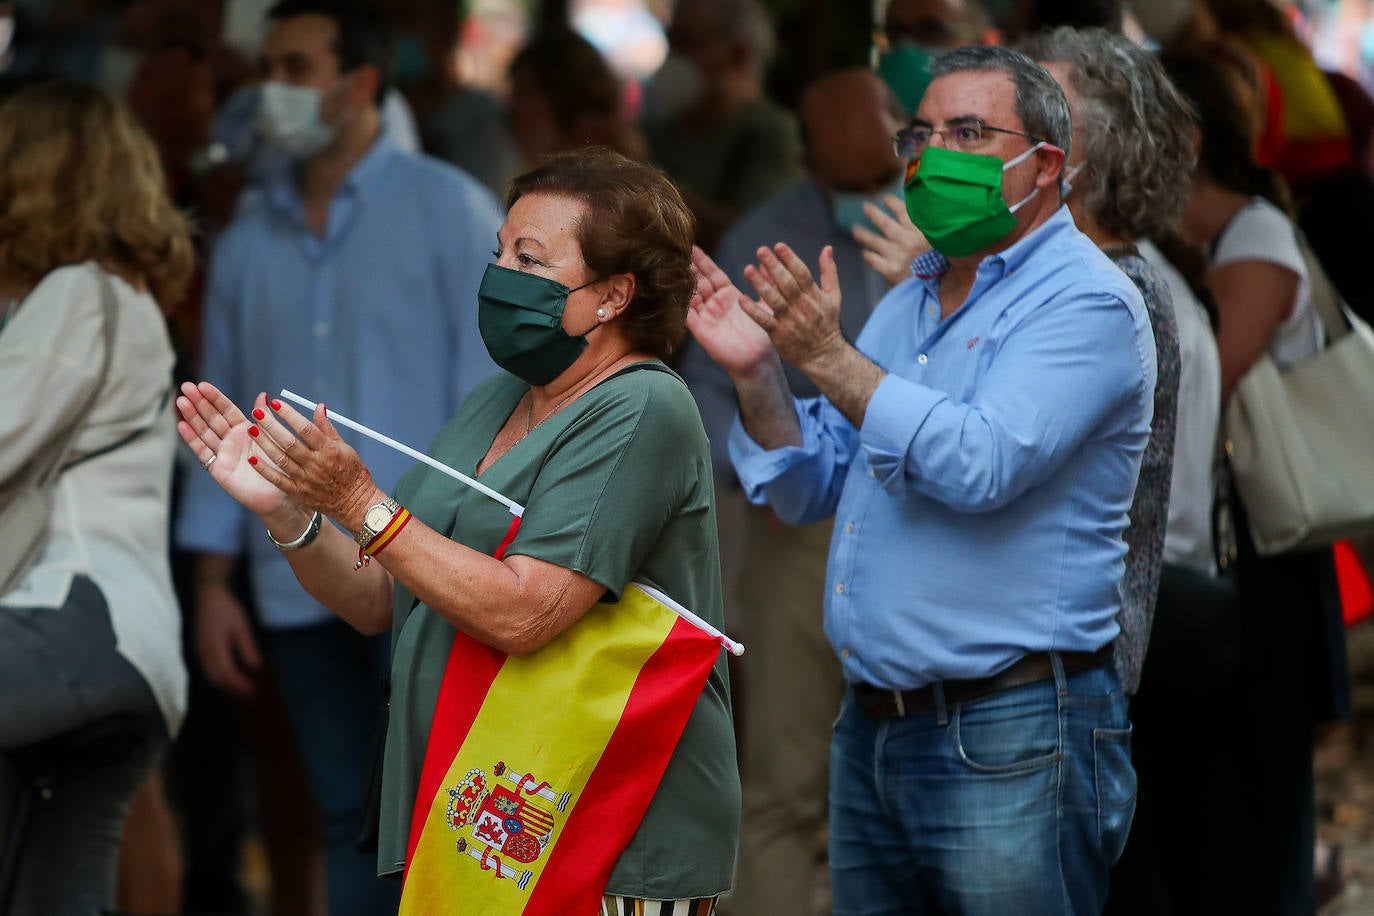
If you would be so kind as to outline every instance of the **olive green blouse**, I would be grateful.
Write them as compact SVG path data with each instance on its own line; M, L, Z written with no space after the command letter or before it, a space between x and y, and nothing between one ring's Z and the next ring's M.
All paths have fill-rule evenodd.
M646 371L656 361L608 379L541 423L483 472L478 480L527 508L519 532L506 555L524 555L572 569L604 585L614 601L630 581L650 583L719 628L723 623L720 569L708 444L695 403L681 380L667 371ZM659 899L713 896L729 887L739 826L740 790L723 652L699 699L643 821L613 871L606 893ZM393 627L393 683L384 770L378 872L389 875L403 868L410 822L433 711L455 628L398 586ZM422 464L401 479L394 495L419 521L486 555L495 552L512 519L502 504ZM429 454L470 476L529 386L504 373L479 387L435 439Z

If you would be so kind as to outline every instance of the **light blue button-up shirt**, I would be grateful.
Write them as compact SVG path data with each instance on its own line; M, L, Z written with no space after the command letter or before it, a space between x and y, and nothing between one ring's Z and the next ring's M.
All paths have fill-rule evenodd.
M305 226L302 202L290 174L247 192L234 219L213 249L204 312L204 376L246 410L258 392L288 388L407 444L423 450L476 384L495 371L478 332L475 296L503 217L492 194L466 174L439 161L399 151L384 134L347 176L332 201L323 238ZM185 549L226 554L247 553L262 621L272 627L301 626L332 616L299 586L284 556L271 545L256 522L203 473L191 473L176 527L176 542ZM372 440L341 429L383 489L390 491L412 460Z
M784 521L796 523L836 516L828 564L825 627L849 680L908 690L942 679L984 677L1004 669L1029 651L1095 651L1115 638L1126 547L1122 537L1152 414L1155 356L1147 314L1136 288L1074 225L1066 207L1002 253L984 258L965 304L942 322L937 288L948 262L933 251L915 262L913 276L881 301L857 342L858 349L889 373L875 390L859 430L824 398L796 401L804 444L764 451L736 421L731 436L731 458L751 500L770 503Z

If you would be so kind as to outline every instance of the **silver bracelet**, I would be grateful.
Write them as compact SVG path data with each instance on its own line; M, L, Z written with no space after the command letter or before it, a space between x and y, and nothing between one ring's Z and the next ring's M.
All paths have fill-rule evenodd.
M296 550L307 546L314 541L321 529L322 523L322 516L320 512L315 511L307 528L296 538L287 542L279 542L272 535L270 529L266 532L269 539L278 550L287 551Z

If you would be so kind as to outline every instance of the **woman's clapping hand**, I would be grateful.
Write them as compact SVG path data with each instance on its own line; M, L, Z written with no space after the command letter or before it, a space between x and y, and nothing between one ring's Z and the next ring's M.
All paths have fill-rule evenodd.
M321 404L316 409L313 422L288 405L259 394L248 418L210 383L186 384L177 404L183 418L177 428L203 466L214 456L207 470L231 496L264 519L290 505L327 515L355 528L366 508L380 498L378 488L355 450L340 438Z
M283 492L257 472L249 461L254 452L250 427L254 424L217 388L209 382L187 383L182 384L176 403L180 418L176 428L197 459L219 485L237 501L260 516L266 516L286 506L290 499Z

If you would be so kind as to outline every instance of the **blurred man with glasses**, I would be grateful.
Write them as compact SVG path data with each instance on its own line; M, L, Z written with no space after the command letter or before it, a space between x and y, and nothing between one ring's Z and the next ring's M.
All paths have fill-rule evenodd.
M831 743L829 843L835 914L1052 914L1101 912L1110 867L1124 846L1136 799L1125 700L1111 658L1126 550L1123 534L1151 419L1156 366L1152 335L1140 293L1073 223L1059 190L1072 130L1065 95L1048 73L1017 51L983 46L959 49L938 60L915 120L898 135L908 213L933 247L880 303L853 345L837 322L842 295L832 250L819 257L819 283L787 245L764 250L745 274L761 301L746 298L706 257L688 325L704 348L732 377L741 407L730 441L732 459L748 496L793 525L834 516L826 581L825 628L848 684ZM795 400L786 389L783 359L803 372L822 395Z

